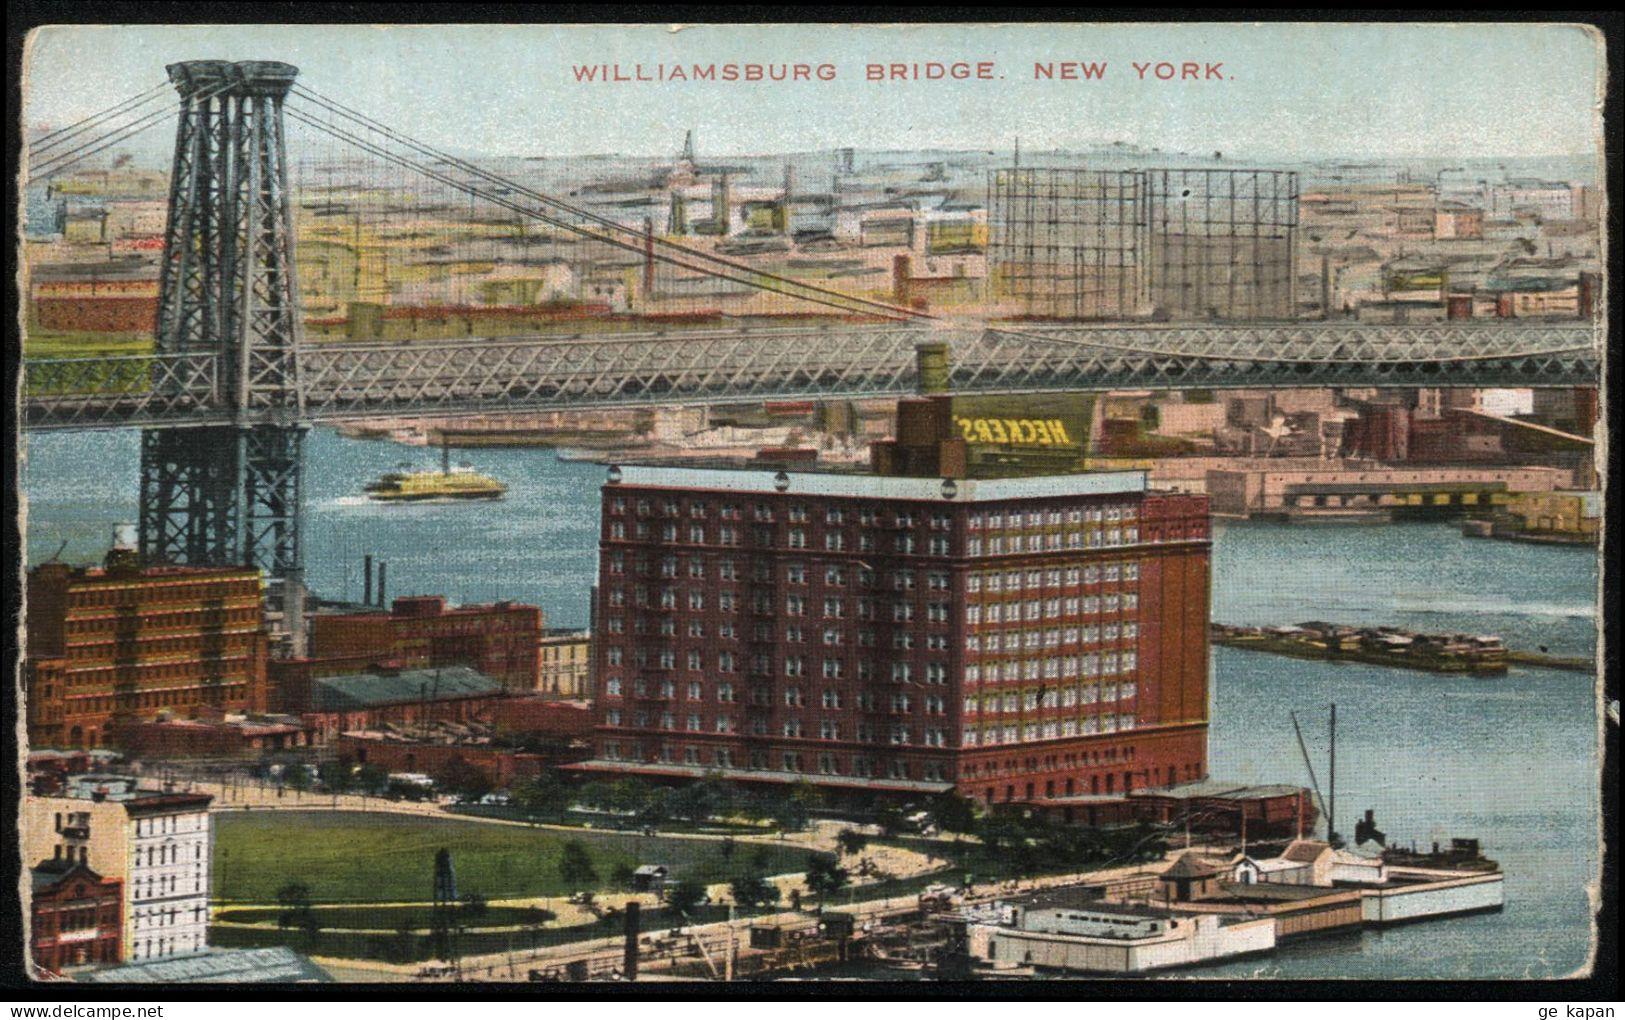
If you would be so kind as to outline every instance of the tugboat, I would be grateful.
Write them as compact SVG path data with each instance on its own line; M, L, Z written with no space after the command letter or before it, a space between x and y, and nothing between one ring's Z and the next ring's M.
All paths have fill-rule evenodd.
M442 465L440 471L415 471L405 470L388 473L366 486L367 498L382 502L413 502L443 500L498 500L507 492L507 486L498 480L475 472L465 464L453 469L449 460L449 447L442 441Z

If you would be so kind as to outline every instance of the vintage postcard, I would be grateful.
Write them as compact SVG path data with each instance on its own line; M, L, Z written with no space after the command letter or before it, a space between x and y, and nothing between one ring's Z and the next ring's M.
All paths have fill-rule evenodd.
M1599 682L1604 306L1603 35L1586 25L1428 24L46 26L28 35L23 61L17 461L25 522L16 698L20 926L6 950L54 998L77 985L333 982L564 985L689 981L707 999L726 981L961 981L974 997L1053 979L1560 979L1614 971L1596 952L1602 854L1599 743L1617 717Z

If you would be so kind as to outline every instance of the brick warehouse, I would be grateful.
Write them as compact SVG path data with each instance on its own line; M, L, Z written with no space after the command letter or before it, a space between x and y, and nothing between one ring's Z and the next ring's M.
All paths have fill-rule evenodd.
M261 712L267 708L268 637L264 629L261 575L256 568L141 567L131 549L113 549L103 569L72 568L60 563L45 563L28 574L25 680L29 744L33 747L92 747L117 742L117 726L156 718L164 713L189 718L204 712Z
M602 494L595 758L576 767L588 771L678 777L718 772L731 778L903 794L952 790L991 803L1133 791L1206 776L1209 531L1205 496L1147 491L1142 471L984 480L628 467L613 470Z
M413 596L394 599L390 612L322 613L309 618L311 660L331 658L352 666L359 662L397 661L408 667L425 667L464 664L500 681L509 690L526 694L538 689L543 616L539 607L510 602L450 607L442 596ZM289 681L308 685L308 676L332 671L318 661L311 661L307 670L289 670ZM283 697L288 711L303 711L297 692L286 692Z

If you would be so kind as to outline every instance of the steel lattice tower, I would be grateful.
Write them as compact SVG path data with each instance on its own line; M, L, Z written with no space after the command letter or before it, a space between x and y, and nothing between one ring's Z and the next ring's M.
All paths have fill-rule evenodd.
M298 69L280 62L189 61L166 67L180 98L155 340L160 353L217 352L222 355L215 399L234 410L234 425L146 429L142 441L139 545L148 563L259 566L284 582L289 592L303 590L299 530L303 424L298 355L301 332L284 136L283 103ZM289 630L299 641L298 600L292 600Z

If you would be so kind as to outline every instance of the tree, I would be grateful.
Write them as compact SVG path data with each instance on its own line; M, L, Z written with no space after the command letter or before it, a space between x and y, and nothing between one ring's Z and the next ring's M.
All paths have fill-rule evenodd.
M891 805L887 805L880 808L876 814L876 822L881 831L882 835L889 838L894 837L907 829L908 825L905 817L899 809Z
M276 895L281 911L278 918L279 927L293 927L302 926L312 920L310 891L304 883L292 882L279 888Z
M690 915L706 898L705 885L693 877L683 877L668 887L666 894L666 907L673 913L684 916Z
M463 897L462 912L465 920L474 920L486 916L488 912L488 901L484 895L477 893L469 893Z
M388 770L382 765L375 763L368 763L361 766L355 777L357 785L363 790L376 795L386 789L389 783L389 777Z
M514 786L510 793L511 802L527 815L552 815L561 813L568 808L571 797L570 787L561 780L556 773L549 771L520 782Z
M286 786L291 789L298 791L308 790L310 786L310 777L308 769L303 764L294 764L286 767L283 778Z
M765 873L771 860L771 855L768 846L757 844L750 857L750 865L753 870Z
M403 921L397 927L387 944L385 959L394 963L408 963L417 956L417 937L409 922Z
M945 832L953 833L956 837L974 832L978 816L976 802L949 791L936 796L930 804L930 811L940 829Z
M752 873L738 877L730 884L730 893L735 903L746 908L776 903L780 897L779 889L759 874Z
M737 845L736 841L733 837L729 836L724 838L720 841L719 850L724 862L729 862L732 858Z
M856 829L844 828L837 835L837 841L843 854L851 856L861 853L869 844L870 836Z
M811 892L822 900L836 893L850 883L850 873L825 854L811 854L808 859L808 868L805 874L806 885Z
M610 880L612 885L623 888L631 887L635 876L635 868L629 863L623 860L616 862L612 869Z
M490 779L483 771L467 762L460 756L454 756L434 774L433 779L438 790L451 794L466 802L476 801L490 793L493 787Z
M352 786L353 778L350 764L343 760L322 762L318 767L317 773L321 784L326 790L335 793L344 793Z
M797 831L805 827L808 821L808 809L804 802L793 797L781 799L774 807L771 814L774 825L782 831Z
M562 846L558 866L561 880L567 885L574 887L591 887L598 883L599 877L590 855L585 846L578 840L569 840Z

